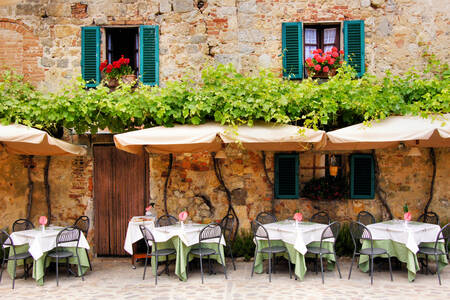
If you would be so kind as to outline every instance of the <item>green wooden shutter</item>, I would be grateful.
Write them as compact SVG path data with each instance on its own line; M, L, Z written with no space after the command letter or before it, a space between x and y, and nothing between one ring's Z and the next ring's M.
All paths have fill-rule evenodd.
M275 198L299 198L298 173L298 154L275 154Z
M364 20L353 20L351 21L344 21L344 44L345 58L349 63L357 72L360 78L365 72L365 45L364 24Z
M158 26L142 25L139 32L140 36L140 67L139 71L140 77L141 82L147 85L159 85L159 30Z
M81 67L82 75L83 79L87 82L86 87L93 87L97 86L100 82L101 77L99 68L100 66L100 44L101 40L100 29L99 27L82 27L81 42L82 40L81 59Z
M356 154L351 156L351 198L366 199L374 199L374 175L374 165L373 156L369 154Z
M283 77L291 79L299 79L303 78L303 57L302 26L302 22L298 22L294 23L282 23L282 37L283 71Z

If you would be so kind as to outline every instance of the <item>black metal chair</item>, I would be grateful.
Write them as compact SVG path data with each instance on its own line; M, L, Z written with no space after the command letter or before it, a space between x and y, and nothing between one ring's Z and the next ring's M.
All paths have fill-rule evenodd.
M312 222L323 224L330 224L331 222L331 220L327 212L323 211L321 211L319 212L314 214L310 219L311 223Z
M428 257L429 255L433 255L435 259L436 263L436 270L438 275L439 283L441 286L441 281L439 269L438 264L438 260L439 256L443 255L447 256L448 254L448 244L450 241L450 228L449 224L447 224L440 230L436 238L434 248L428 247L423 247L419 246L419 251L417 252L425 255L427 270L428 273ZM445 242L444 243L444 251L441 250L437 248L438 244L441 241Z
M262 224L267 224L277 222L277 218L272 214L267 212L261 212L257 215L256 220L257 221Z
M392 269L391 264L391 258L387 250L380 248L374 248L372 236L370 230L363 224L359 222L350 222L350 231L352 239L354 246L354 251L348 278L349 280L351 277L352 267L354 262L355 256L360 255L369 255L369 268L371 279L371 284L373 284L373 277L374 261L373 263L374 256L378 255L387 254L388 258L389 268L390 273L391 281L393 281ZM370 248L358 249L359 247L357 242L365 240L370 241Z
M256 257L258 252L264 254L268 254L269 266L269 282L271 282L271 277L273 266L273 261L272 256L275 254L287 252L288 256L289 277L292 278L291 267L291 261L289 253L286 247L282 246L272 246L268 232L266 228L258 221L256 220L251 223L252 230L256 241L257 239L267 240L269 246L264 248L258 249L258 243L256 242L254 257L252 268L251 277L253 277Z
M18 219L13 223L12 230L14 232L27 230L35 228L32 222L26 219Z
M368 225L376 223L375 217L370 213L366 211L361 211L358 213L357 220L357 221L367 226Z
M440 222L439 217L435 212L431 212L431 211L418 216L420 217L416 220L419 222L427 223L432 224L440 225Z
M178 222L178 219L171 215L163 215L157 219L156 223L156 227L160 227L174 225Z
M317 260L319 255L321 269L322 283L324 283L323 261L322 257L323 255L332 254L334 255L335 259L336 266L339 274L339 277L342 278L339 265L337 256L335 252L335 242L339 233L340 227L339 222L335 221L327 226L322 233L319 247L307 246L307 252L311 253L315 255L315 263L316 275L317 273ZM323 247L323 242L328 240L333 238L333 242L332 250Z
M88 233L90 225L90 221L89 217L85 216L81 216L75 221L73 226L78 228L82 231L86 238L88 237ZM85 249L86 251L87 256L90 269L92 272L92 267L89 256L88 249Z
M220 226L221 226L224 238L227 245L228 250L231 256L233 267L235 271L236 269L235 262L232 251L232 245L233 245L236 234L234 227L235 221L235 216L231 214L227 214L221 221Z
M13 276L12 289L14 289L16 276L17 262L19 260L23 260L24 264L24 277L26 280L28 273L28 267L25 259L32 257L28 251L24 253L16 253L15 246L9 234L5 230L0 230L0 248L3 249L3 258L2 262L0 266L1 271L0 272L0 283L1 281L2 275L4 268L4 264L11 260L14 261L14 267ZM9 253L6 251L9 247ZM12 250L13 255L10 254Z
M69 275L70 275L69 260L72 256L73 257L77 258L78 265L78 269L81 270L81 265L79 253L79 243L81 234L81 230L76 227L71 226L67 227L60 231L56 237L56 245L55 249L48 253L44 261L44 266L46 266L46 262L48 257L56 259L56 278L57 286L59 286L59 260L66 260L66 267ZM72 243L76 242L75 250L75 254L67 250L64 245L68 243ZM84 276L82 271L81 273L82 281L84 281Z
M166 271L167 275L169 275L168 271L169 255L176 253L176 250L172 248L157 250L157 244L155 240L153 235L149 229L142 225L138 225L144 238L147 247L147 251L145 259L145 263L143 276L143 280L145 280L145 277L148 260L148 257L155 256L156 261L156 265L155 286L157 283L158 272L157 274L158 267L158 261L160 256L165 256L166 258L165 265L166 263Z
M218 255L220 259L223 266L224 270L225 279L227 279L225 259L221 254L220 249L220 243L222 236L222 229L220 225L216 223L211 223L201 230L199 234L199 239L198 248L194 248L189 251L186 258L186 262L190 261L189 260L189 254L198 255L200 258L200 265L201 271L202 285L204 282L203 273L203 265L202 261L204 256L208 258L210 270L211 269L210 260L210 255ZM208 243L217 243L217 250L205 247L203 245L205 240L207 244Z

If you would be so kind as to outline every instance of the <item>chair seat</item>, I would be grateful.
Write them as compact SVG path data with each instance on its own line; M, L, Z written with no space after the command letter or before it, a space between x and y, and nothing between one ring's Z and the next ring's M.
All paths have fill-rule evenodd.
M370 248L360 249L360 254L365 255L378 255L385 254L388 252L384 249L380 248L374 248L372 249Z
M207 255L213 255L217 254L215 250L214 249L206 248L196 248L191 250L191 254L204 256Z
M50 257L57 258L66 258L74 256L72 252L68 251L60 251L56 252L52 252L48 253L49 258Z
M428 247L419 247L419 249L418 253L420 253L430 255L445 255L445 254L442 250L438 249L436 249Z
M20 260L25 259L31 257L30 253L28 252L24 252L26 253L19 253L15 255L12 255L7 258L9 260Z
M307 251L314 254L332 254L334 253L329 250L329 249L317 247L308 247L307 245Z
M165 256L170 255L176 253L176 250L172 248L167 248L169 249L161 249L153 252L149 255L155 256L157 255L160 256Z
M269 247L263 248L259 251L261 252L266 253L278 253L285 252L287 251L286 247L282 246L273 246Z

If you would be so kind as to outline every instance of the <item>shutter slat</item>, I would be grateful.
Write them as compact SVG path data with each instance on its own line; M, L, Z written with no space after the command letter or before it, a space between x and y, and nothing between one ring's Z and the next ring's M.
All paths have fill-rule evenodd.
M149 85L159 85L159 33L158 26L149 26L140 26L140 76L142 83Z
M283 64L283 76L287 78L294 79L303 78L303 73L302 36L302 25L301 21L296 23L282 23L282 42Z
M82 27L82 57L81 61L82 75L83 79L87 82L87 87L94 87L98 85L100 81L100 69L99 71L100 63L100 27Z
M344 38L345 58L350 65L357 71L359 78L363 75L365 71L365 52L364 29L364 21L360 20L353 20L351 21L344 21Z
M374 166L373 157L370 155L360 154L352 155L351 160L351 198L374 198Z
M288 154L277 154L275 157L275 198L298 198L298 155Z

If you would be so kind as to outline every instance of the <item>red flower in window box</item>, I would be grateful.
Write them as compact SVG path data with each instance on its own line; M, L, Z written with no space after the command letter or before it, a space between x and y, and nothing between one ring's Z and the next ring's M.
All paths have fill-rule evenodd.
M331 50L324 53L321 49L317 49L313 51L314 55L312 58L310 57L306 59L306 68L308 76L312 77L327 78L334 75L336 73L336 69L340 67L343 62L343 51L333 47Z
M119 78L120 79L127 83L131 83L135 81L136 77L135 73L133 69L129 64L131 59L125 58L123 54L119 59L109 64L107 60L102 62L99 69L102 73L103 78L107 79L109 87L117 86Z

